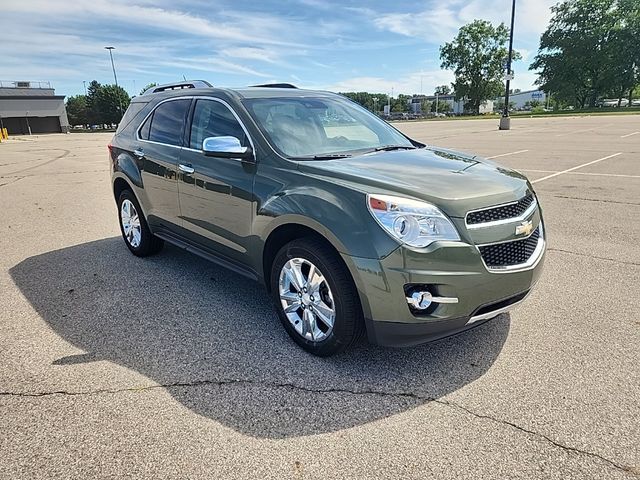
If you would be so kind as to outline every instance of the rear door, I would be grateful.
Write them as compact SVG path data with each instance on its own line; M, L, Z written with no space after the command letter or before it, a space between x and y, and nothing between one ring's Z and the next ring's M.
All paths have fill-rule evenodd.
M177 177L177 168L187 116L191 102L190 98L179 98L164 101L159 104L144 121L136 134L138 142L133 153L142 164L142 177L145 198L143 204L148 221L154 226L171 229L175 225L181 225L178 194Z
M202 142L206 137L231 136L238 138L243 146L250 146L250 139L246 130L230 106L221 100L210 97L196 99L193 107L191 124L185 136L188 146L181 151L178 184L181 214L184 227L193 241L230 259L240 263L247 263L246 254L250 240L252 215L252 194L256 165L239 159L205 156L202 152Z

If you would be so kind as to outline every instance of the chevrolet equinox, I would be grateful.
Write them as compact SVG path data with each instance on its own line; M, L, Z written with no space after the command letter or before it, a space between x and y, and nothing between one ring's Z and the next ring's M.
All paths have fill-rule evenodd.
M166 241L265 284L284 328L297 344L314 355L327 356L346 349L366 333L370 342L387 346L412 345L448 336L485 322L525 300L540 275L545 248L545 234L538 200L529 181L521 174L484 159L416 142L357 104L338 94L298 89L285 83L235 89L215 88L202 80L153 87L132 100L109 146L112 183L122 234L129 250L140 258L157 253Z

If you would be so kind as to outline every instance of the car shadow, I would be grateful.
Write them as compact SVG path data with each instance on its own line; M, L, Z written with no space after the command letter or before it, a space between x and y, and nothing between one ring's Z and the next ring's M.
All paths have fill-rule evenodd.
M134 370L165 387L175 399L193 411L243 433L257 437L279 438L335 431L377 420L402 412L459 389L483 375L499 355L509 331L510 317L505 314L468 332L430 344L406 349L386 349L363 343L343 354L325 359L313 357L296 346L283 330L263 286L169 245L159 255L142 260L130 254L119 237L86 243L28 258L10 270L12 278L33 307L58 335L86 353L57 359L54 365L72 369L75 364L106 360Z

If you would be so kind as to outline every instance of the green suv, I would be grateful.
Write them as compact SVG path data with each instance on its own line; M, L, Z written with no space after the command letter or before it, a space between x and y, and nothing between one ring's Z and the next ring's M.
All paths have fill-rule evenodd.
M365 334L372 343L388 346L414 345L460 332L499 315L524 300L541 274L545 243L541 211L531 185L523 175L481 158L421 144L344 97L327 92L300 90L287 83L235 89L215 88L201 80L155 87L133 99L109 147L113 189L125 244L134 255L145 256L159 252L165 241L265 284L285 329L299 346L316 355L327 356L347 348Z

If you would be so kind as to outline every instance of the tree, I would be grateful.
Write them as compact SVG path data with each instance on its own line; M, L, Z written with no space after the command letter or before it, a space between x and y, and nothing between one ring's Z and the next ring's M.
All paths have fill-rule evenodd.
M101 88L101 84L95 80L91 81L87 90L86 103L87 115L87 119L88 123L93 124L97 124L101 123L101 115L98 108L97 101L97 97L98 93Z
M348 92L340 94L357 103L373 112L380 111L387 103L388 99L386 94L375 94L367 92Z
M130 98L128 94L122 87L113 85L104 85L97 91L96 102L102 124L115 124L119 123L130 102Z
M437 106L437 112L440 113L446 113L451 111L452 109L451 105L449 102L438 100L437 105L435 100L434 100L431 105L431 112L436 112L436 104Z
M140 91L140 95L144 94L145 91L153 87L159 86L158 85L158 83L154 82L148 84Z
M89 123L87 105L87 99L85 95L76 95L68 98L66 104L66 109L70 125L85 125Z
M122 87L113 85L102 85L94 80L88 85L86 103L89 123L94 124L118 124L130 102L130 97Z
M537 82L546 91L552 91L558 99L582 108L586 106L595 107L598 98L611 94L620 100L627 94L631 95L634 86L638 81L638 66L640 62L640 6L637 0L571 0L562 2L552 8L552 18L547 29L542 35L538 54L530 68L537 71L539 76Z
M505 46L509 36L509 31L504 24L494 27L489 21L477 20L460 28L458 35L453 41L440 47L441 68L452 69L455 75L454 89L457 100L467 97L470 109L478 115L481 104L486 100L495 98L504 87L502 79L508 56L508 50ZM513 61L522 58L517 52L513 52Z
M451 92L451 88L447 85L440 85L435 88L434 95L449 95Z

